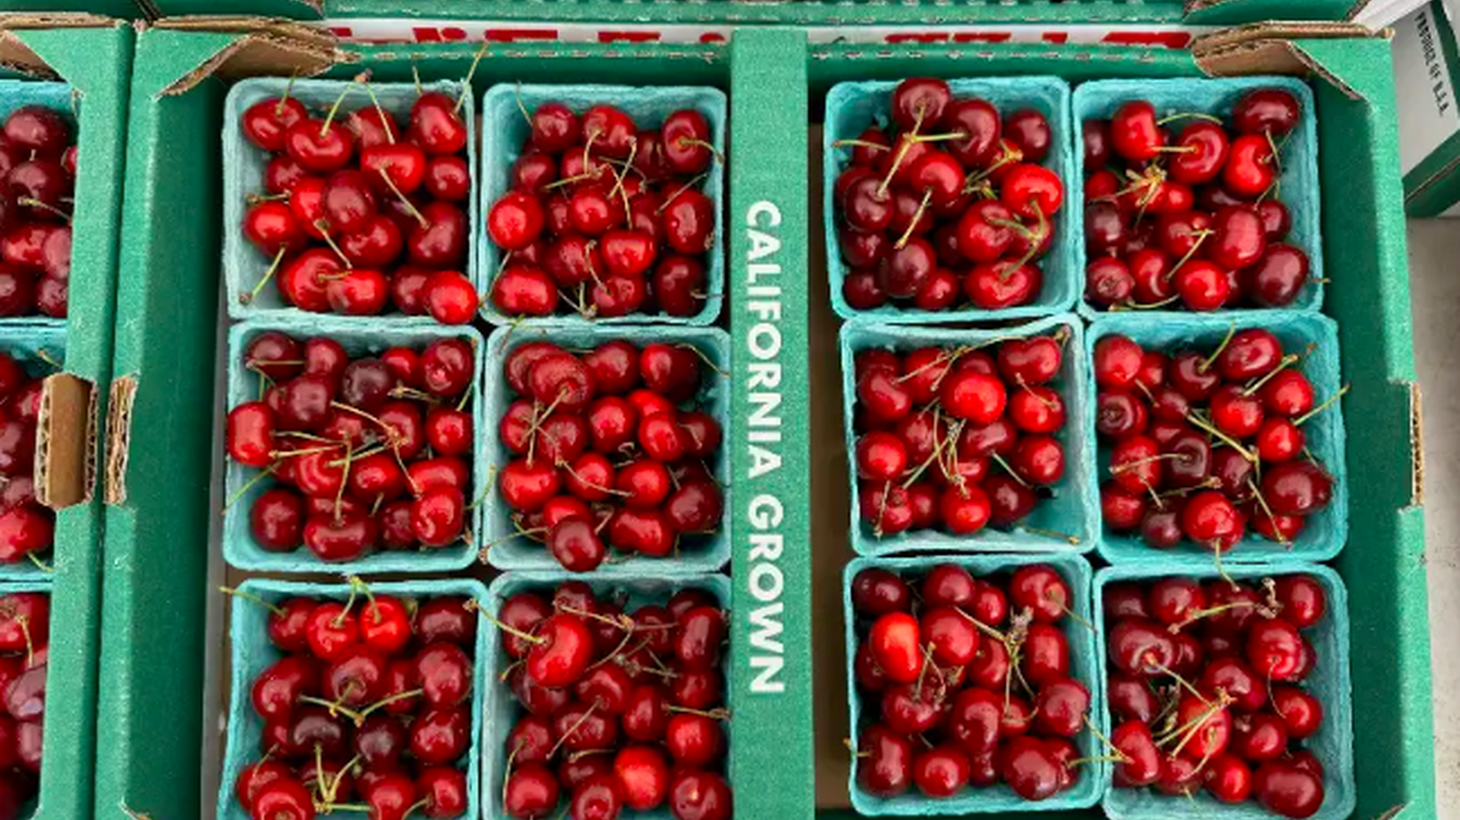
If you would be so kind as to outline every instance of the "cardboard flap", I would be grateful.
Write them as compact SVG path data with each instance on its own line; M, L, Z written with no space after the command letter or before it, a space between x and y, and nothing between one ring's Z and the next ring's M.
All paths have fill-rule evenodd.
M285 19L238 16L195 16L168 18L157 22L153 27L160 29L240 35L159 93L164 96L184 94L210 75L230 80L259 75L293 74L302 78L321 74L337 64L356 61L358 57L339 49L337 39L325 30Z
M59 74L27 44L17 32L40 29L73 28L99 28L116 26L120 23L112 18L84 13L9 13L0 15L0 66L40 79L57 79Z
M1411 507L1417 507L1423 505L1424 495L1424 449L1422 395L1419 383L1413 382L1409 383L1410 392L1410 438L1412 474L1411 479Z
M96 398L93 383L62 371L44 379L37 422L37 441L35 453L35 489L37 500L45 506L57 510L90 500L95 479L96 425Z
M1349 23L1267 22L1236 27L1202 36L1193 41L1190 52L1201 70L1211 76L1235 76L1266 73L1305 76L1311 73L1319 76L1353 99L1362 99L1362 95L1335 73L1329 70L1296 41L1305 40L1368 38L1377 35L1365 26Z
M1190 15L1194 13L1217 9L1227 6L1238 6L1246 0L1185 0L1184 7L1184 15ZM1343 20L1354 20L1370 2L1370 0L1350 0L1351 4L1345 13ZM1253 19L1250 15L1247 19Z
M127 496L126 477L130 443L130 424L137 387L136 376L124 376L116 379L111 386L106 427L106 462L103 475L103 502L109 505L123 505Z

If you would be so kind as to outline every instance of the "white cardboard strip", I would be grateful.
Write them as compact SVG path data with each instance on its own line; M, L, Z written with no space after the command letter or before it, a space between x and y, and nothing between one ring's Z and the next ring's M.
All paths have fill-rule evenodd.
M344 40L361 43L442 42L487 41L509 43L667 43L690 44L727 42L735 27L730 25L666 24L549 23L509 21L411 20L379 18L344 18L323 21L323 26ZM810 27L806 28L810 43L896 44L901 43L948 44L981 43L1108 44L1185 49L1195 37L1215 28L1172 25L1068 25L1018 24L1014 25Z
M1453 78L1441 47L1439 27L1449 27L1449 22L1434 12L1438 6L1431 4L1395 24L1392 50L1395 74L1395 87L1400 135L1400 153L1402 172L1408 173L1456 132L1460 130L1460 111L1457 107Z

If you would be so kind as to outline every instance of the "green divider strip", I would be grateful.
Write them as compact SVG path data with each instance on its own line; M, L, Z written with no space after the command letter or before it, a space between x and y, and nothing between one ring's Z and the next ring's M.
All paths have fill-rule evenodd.
M157 818L198 817L200 801L198 767L202 717L207 534L214 511L209 499L212 416L192 411L213 394L218 276L197 273L217 270L221 83L206 80L182 96L157 96L180 75L228 43L232 37L151 30L139 35L131 103L115 359L116 376L138 376L126 480L127 500L106 509L107 567L104 583L102 678L99 701L96 816L120 818L123 808Z
M730 211L726 221L729 230L733 405L730 443L734 468L730 514L733 518L733 722L736 738L753 738L753 753L732 760L736 819L805 818L812 813L814 776L812 716L810 501L808 306L807 110L804 34L790 29L739 30L732 43Z

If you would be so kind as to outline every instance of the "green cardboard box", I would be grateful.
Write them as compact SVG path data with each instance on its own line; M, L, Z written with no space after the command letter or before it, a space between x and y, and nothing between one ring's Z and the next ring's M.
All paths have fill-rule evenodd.
M98 645L101 617L102 539L98 434L108 406L117 250L121 218L122 150L133 43L132 30L126 23L83 15L0 15L0 62L9 67L8 77L64 81L72 85L77 115L79 155L68 317L64 322L64 369L46 380L51 403L41 433L46 455L38 462L37 485L48 485L49 505L58 509L52 570L38 582L51 593L52 623L40 798L34 818L69 820L91 817Z
M836 333L821 249L816 125L825 91L842 80L1056 73L1073 82L1105 77L1197 77L1207 73L1288 73L1309 76L1318 100L1326 257L1331 259L1328 311L1340 321L1349 417L1366 420L1350 432L1352 496L1365 501L1353 516L1352 543L1336 564L1351 589L1354 643L1363 651L1352 672L1366 705L1357 722L1359 818L1433 816L1434 786L1419 454L1393 92L1387 42L1327 25L1263 27L1215 34L1188 51L1075 44L945 43L886 46L810 42L804 30L771 26L736 28L727 43L487 44L475 82L561 82L589 75L616 83L702 83L729 92L728 309L733 348L734 499L731 770L738 820L849 818L840 575L849 554ZM414 64L425 78L464 76L477 43L338 44L310 29L263 21L232 32L197 30L207 23L175 21L138 34L130 123L119 314L138 318L118 324L114 368L130 425L118 424L119 470L108 478L105 602L96 799L98 814L121 807L156 818L210 816L198 774L214 778L218 762L204 755L219 727L202 724L206 704L220 701L205 668L208 614L223 607L205 584L211 541L210 466L218 457L212 434L223 409L213 390L218 317L221 103L231 81L252 74L351 76L368 67L379 81L407 79Z

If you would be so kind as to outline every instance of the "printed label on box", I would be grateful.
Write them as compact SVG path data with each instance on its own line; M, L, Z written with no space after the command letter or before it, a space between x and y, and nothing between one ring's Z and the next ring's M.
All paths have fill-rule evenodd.
M735 27L731 25L554 23L480 21L414 20L364 18L326 20L324 25L337 36L354 42L369 43L486 41L508 43L640 43L653 42L695 44L727 42ZM1213 28L1170 25L1030 25L996 26L814 26L805 28L810 44L840 43L894 44L903 43L941 44L1000 43L1100 44L1179 49L1187 47L1193 38Z
M1396 24L1392 46L1395 74L1396 98L1400 131L1400 154L1403 173L1408 173L1460 128L1460 116L1454 94L1454 85L1442 44L1440 27L1450 25L1438 12L1439 4L1433 4Z

